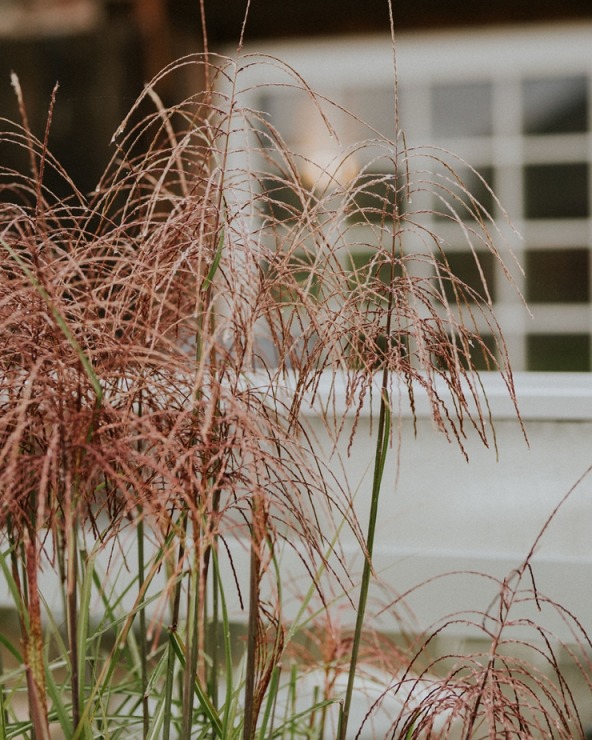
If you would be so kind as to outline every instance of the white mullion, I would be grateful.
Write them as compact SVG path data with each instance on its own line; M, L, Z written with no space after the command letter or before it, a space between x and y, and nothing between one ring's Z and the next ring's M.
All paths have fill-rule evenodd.
M590 256L588 281L592 289L592 113L592 58L583 51L589 48L592 28L571 30L559 37L553 30L525 33L517 30L504 34L441 34L436 45L432 36L400 37L398 47L399 75L402 94L401 126L405 133L405 143L412 147L436 142L432 122L432 89L434 85L471 82L478 79L492 82L492 135L479 140L473 137L446 140L446 145L476 167L491 165L495 175L494 190L502 205L506 207L514 226L524 234L525 241L520 241L498 213L494 214L503 236L522 264L527 248L587 247ZM336 86L337 100L348 108L345 96L352 85L362 90L387 83L391 44L373 42L371 56L363 43L354 48L349 44L337 43L318 54L313 44L281 45L314 89ZM522 131L523 79L541 77L588 74L588 133L526 137ZM525 164L585 162L588 168L588 219L525 220ZM543 333L545 322L530 320L515 290L507 283L501 267L496 267L494 309L505 333L515 370L526 369L526 336ZM588 305L582 304L576 315L571 307L557 304L553 326L566 333L575 330L592 332L592 295ZM444 238L451 232L427 213L420 217L421 224ZM414 196L411 209L428 212L434 203L428 191ZM525 280L508 255L507 262L520 290L524 292ZM421 237L409 235L405 238L405 251L412 250ZM418 155L411 163L411 171L426 164L426 160ZM329 56L331 64L321 64L322 55ZM429 163L429 170L437 169L437 161ZM551 43L554 54L547 53Z
M524 154L521 121L521 81L519 77L495 76L493 80L492 162L495 174L494 190L503 208L507 210L514 226L522 221L524 200L522 171ZM505 226L502 214L497 215L505 239L506 253L501 255L513 275L515 286L509 283L500 264L496 269L496 299L494 308L504 334L513 368L517 371L526 369L526 326L527 316L516 288L524 293L524 278L520 270L516 268L510 250L522 266L524 262L524 242L510 229Z

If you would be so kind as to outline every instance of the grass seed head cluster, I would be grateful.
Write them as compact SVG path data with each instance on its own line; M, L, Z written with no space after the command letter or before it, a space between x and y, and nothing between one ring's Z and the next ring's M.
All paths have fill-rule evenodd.
M458 656L449 672L425 661L431 638L407 651L370 640L363 599L354 605L340 563L339 530L352 528L367 559L366 586L371 576L372 531L363 536L351 505L352 495L329 470L301 411L324 388L345 384L346 413L356 418L367 395L381 396L373 503L376 508L391 430L390 385L406 388L412 407L417 387L428 396L437 427L461 448L469 427L487 444L495 442L473 361L475 351L513 387L504 345L486 292L464 284L448 267L445 245L411 205L417 193L434 187L453 204L447 213L471 249L488 249L499 260L493 221L450 174L450 188L439 185L424 164L443 162L440 152L407 150L400 135L355 145L375 151L383 170L400 173L377 184L365 171L344 182L326 167L311 186L301 175L301 161L263 113L241 106L241 65L212 55L179 60L151 83L113 138L114 157L92 195L81 194L48 150L48 133L39 140L30 129L18 80L13 80L22 111L19 125L4 121L0 144L26 154L27 171L0 170L0 485L1 567L19 618L20 641L1 636L10 660L3 672L0 723L2 737L123 737L321 737L338 700L346 696L339 732L345 737L354 683L341 692L339 674L356 676L356 659L390 654L380 667L396 677L381 689L364 725L384 700L399 695L403 709L389 719L394 738L449 736L460 727L465 737L575 737L581 731L567 685L549 682L500 650L516 590L500 583L500 612L484 630L493 647L487 656ZM208 90L167 108L159 98L159 81L187 65L207 67ZM296 623L285 618L282 555L288 549L300 559L309 581L300 591L303 605ZM298 673L314 662L324 676L306 708L288 700ZM339 634L331 604L337 592L360 621L354 636ZM238 647L233 641L227 602L233 593L242 604L247 637ZM298 634L330 635L307 663L295 647ZM328 397L318 411L329 435L339 435L343 422ZM70 196L57 199L45 185L49 169L70 186ZM361 267L349 260L354 229L370 259ZM292 75L330 127L327 103ZM494 353L481 339L476 316L484 317L498 344ZM53 576L62 600L48 605L42 584ZM248 582L239 578L235 543L248 563ZM544 633L542 650L556 669L549 639ZM467 207L474 216L470 226L458 215ZM281 65L281 61L250 58L247 63ZM24 693L29 711L20 716L17 708ZM124 545L133 530L137 552ZM342 149L341 166L357 149ZM409 237L423 248L408 252Z

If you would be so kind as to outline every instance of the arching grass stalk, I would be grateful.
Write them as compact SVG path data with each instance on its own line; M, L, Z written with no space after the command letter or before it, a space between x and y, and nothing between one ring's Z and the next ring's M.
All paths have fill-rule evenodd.
M217 711L210 699L206 691L202 687L198 676L193 676L192 688L207 719L210 723L210 728L216 738L222 738L222 724ZM187 651L186 647L182 642L177 632L171 633L171 646L177 657L182 668L186 671L188 670L185 657ZM183 737L189 737L185 733Z
M100 705L108 696L112 686L114 673L120 665L126 645L132 637L132 628L140 608L146 605L156 597L147 598L147 592L156 576L162 570L169 552L174 546L176 535L174 529L170 530L162 545L152 557L148 571L144 575L143 589L139 590L132 608L126 611L125 617L119 618L114 610L115 604L110 603L101 583L97 579L94 584L100 594L104 609L108 614L110 623L120 627L113 645L102 666L86 699L81 719L82 722L91 723L96 712ZM165 717L165 697L155 712L160 716L152 718L149 738L156 738L155 729L159 733ZM152 675L152 682L159 680L161 675L161 663L166 663L170 656L165 651L162 661ZM64 734L74 740L80 740L81 734L77 731ZM119 595L118 602L125 596L125 591ZM95 569L94 576L98 577ZM159 734L159 740L163 737Z
M5 240L0 237L0 244L8 253L13 261L18 264L32 286L48 307L56 323L77 356L92 387L96 398L96 410L100 409L103 401L103 388L90 360L76 339L66 321L51 298L47 291L20 256Z

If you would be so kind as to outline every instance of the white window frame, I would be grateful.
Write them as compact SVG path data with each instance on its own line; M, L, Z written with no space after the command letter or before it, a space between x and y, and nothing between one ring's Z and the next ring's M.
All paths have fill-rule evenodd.
M382 36L283 41L257 46L256 51L281 60L296 70L312 89L338 102L343 101L343 90L354 85L360 87L381 85L393 87L395 63L402 98L406 89L414 90L411 115L406 117L404 107L400 126L405 131L407 146L431 144L434 140L430 127L430 86L440 83L486 80L492 82L494 106L493 133L487 143L486 161L498 166L521 169L528 155L528 162L537 162L537 145L525 156L523 138L514 102L522 79L585 75L588 81L589 128L587 133L574 135L563 143L566 151L578 138L579 162L583 150L589 169L588 217L576 221L526 221L522 216L522 187L516 188L517 177L509 177L495 185L496 194L508 210L517 233L500 223L506 243L522 264L526 245L533 242L536 248L557 245L567 227L573 238L590 250L592 244L592 23L537 25L519 28L410 33L397 36L395 56L389 35ZM520 409L524 419L584 420L592 418L592 373L548 373L519 371L514 374ZM524 351L526 332L537 333L537 318L530 317L516 292L499 279L501 297L496 302L495 314L503 327L510 326L505 335L515 366L521 368L525 363ZM516 415L505 387L495 373L481 373L494 418L506 418ZM476 166L481 164L480 142L475 138L469 147L465 141L445 141L448 148ZM588 304L565 307L592 337L592 296ZM239 87L246 88L268 81L269 67L253 65ZM514 276L520 289L525 286L520 272L516 271ZM541 144L542 158L548 162L548 153ZM568 150L561 158L562 163L571 157ZM256 97L249 102L256 108ZM421 402L417 410L423 414Z

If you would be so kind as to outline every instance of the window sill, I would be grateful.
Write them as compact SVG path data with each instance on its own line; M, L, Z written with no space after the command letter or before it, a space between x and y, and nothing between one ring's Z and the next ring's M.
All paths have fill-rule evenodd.
M592 373L549 373L519 372L514 375L514 385L520 413L523 420L574 421L592 421ZM482 389L480 396L486 395L493 420L516 419L516 411L503 380L498 373L485 372L480 374ZM341 378L334 379L328 374L319 385L316 404L304 410L307 415L314 415L316 406L330 397L332 383L334 390L334 402L331 406L337 414L345 412L345 384ZM429 400L424 390L417 385L415 389L415 413L418 418L428 418L432 416ZM406 386L401 385L399 399L394 405L398 414L403 418L412 416L412 411L407 399ZM362 415L369 416L373 407L377 410L379 394L377 384L371 407L369 399L361 411ZM437 386L442 399L447 401L451 396L443 381L438 381Z

